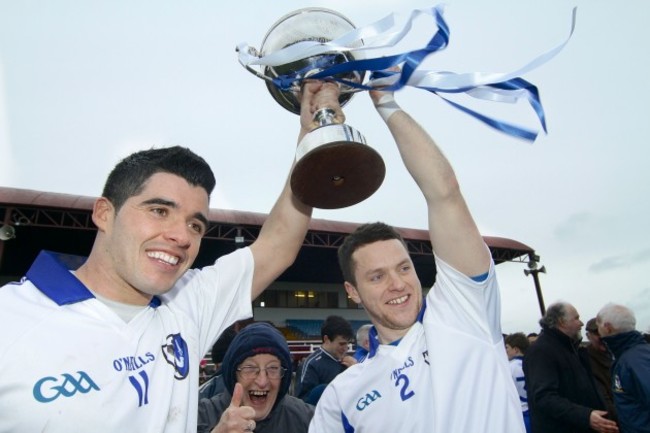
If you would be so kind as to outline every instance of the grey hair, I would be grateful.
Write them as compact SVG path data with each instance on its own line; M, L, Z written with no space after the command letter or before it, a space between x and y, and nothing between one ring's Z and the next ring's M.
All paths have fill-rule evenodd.
M622 305L612 303L608 303L597 313L597 322L600 324L609 323L616 332L614 333L621 333L635 330L636 326L636 320L633 311L627 307Z
M545 314L539 321L540 326L553 329L557 328L561 321L566 318L568 304L565 302L558 302L553 304L548 307Z
M357 329L356 338L357 342L363 341L368 339L370 329L372 328L372 324L365 324L361 326L360 326L358 330Z

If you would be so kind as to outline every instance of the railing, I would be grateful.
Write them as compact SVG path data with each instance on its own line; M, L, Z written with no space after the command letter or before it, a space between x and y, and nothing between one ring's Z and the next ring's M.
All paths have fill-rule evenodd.
M293 340L288 342L289 348L292 356L302 357L308 355L321 345L321 340Z

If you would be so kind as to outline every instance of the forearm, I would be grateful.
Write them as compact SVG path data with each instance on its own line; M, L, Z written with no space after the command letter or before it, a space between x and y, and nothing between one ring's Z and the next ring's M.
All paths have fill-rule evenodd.
M401 157L408 171L418 185L428 203L436 203L460 196L458 185L454 172L449 162L432 138L410 115L400 110L393 113L386 122L389 129L396 143Z
M296 198L292 192L289 179L287 179L282 192L264 224L257 240L251 247L255 258L255 273L253 279L252 299L254 299L289 266L293 263L305 238L312 212L312 208L306 205ZM325 85L321 82L306 82L301 90L301 101L300 128L297 142L299 143L314 127L313 117L315 110L323 104L323 98L331 98L338 93L338 88L330 83Z
M288 267L293 263L303 243L311 219L312 208L302 203L293 195L288 180L284 186L283 190L263 225L257 240L251 246L255 260L255 271L253 279L253 288L251 296L253 300Z
M393 112L388 116L383 116L396 143L398 150L406 168L419 187L427 203L430 235L433 248L437 255L462 273L473 276L486 272L489 267L490 255L462 195L454 170L448 160L432 138L411 116L400 109L394 109L398 106L393 101ZM382 115L380 104L378 109Z

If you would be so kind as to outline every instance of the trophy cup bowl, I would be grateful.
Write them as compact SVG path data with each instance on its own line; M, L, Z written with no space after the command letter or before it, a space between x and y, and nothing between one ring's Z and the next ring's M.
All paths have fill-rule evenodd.
M291 174L290 184L294 195L304 203L317 208L332 209L347 207L365 200L379 188L385 176L385 165L379 153L367 145L365 138L358 130L344 123L345 117L341 109L353 96L355 90L340 84L338 95L331 98L314 113L314 129L305 135L298 145L296 153L296 163ZM349 20L337 12L323 8L304 8L285 15L273 25L264 38L260 51L260 56L265 56L302 41L329 42L356 28ZM267 87L272 96L281 106L295 114L300 114L300 89L297 85L288 90L282 90L271 81L275 78L297 72L304 78L340 63L356 60L351 52L332 52L304 58L277 66L266 66L263 71ZM349 72L339 77L350 82L359 83L363 82L363 73Z

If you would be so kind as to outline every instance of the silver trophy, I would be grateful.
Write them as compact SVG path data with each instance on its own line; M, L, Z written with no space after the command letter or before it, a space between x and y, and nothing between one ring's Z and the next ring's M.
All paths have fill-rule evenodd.
M331 209L347 207L360 202L372 195L382 183L385 175L385 165L379 153L367 145L365 138L360 132L345 123L345 117L341 108L350 100L356 90L350 86L339 85L337 93L323 100L314 116L314 128L299 143L296 152L296 163L291 176L290 183L294 194L304 203L318 208ZM303 41L329 42L356 28L347 18L336 12L323 8L304 8L285 15L272 26L265 36L260 50L249 48L252 54L263 57ZM333 52L310 56L275 66L264 66L260 72L249 66L243 65L252 73L265 80L267 88L275 100L284 108L296 114L300 114L300 80L340 63L356 60L351 52ZM272 80L288 75L297 75L296 81L289 90L281 90ZM359 83L363 81L363 73L351 72L338 77L350 82Z

